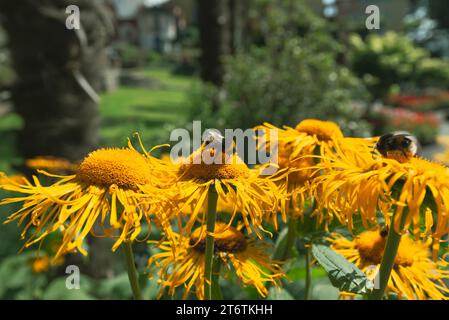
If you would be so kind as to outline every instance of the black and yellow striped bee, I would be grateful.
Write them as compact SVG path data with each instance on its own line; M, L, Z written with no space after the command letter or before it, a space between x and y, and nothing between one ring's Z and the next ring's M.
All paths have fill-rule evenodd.
M417 154L419 147L419 143L416 137L405 131L395 131L397 132L388 133L381 136L376 144L376 148L383 157L396 160L400 162L405 162L409 160Z

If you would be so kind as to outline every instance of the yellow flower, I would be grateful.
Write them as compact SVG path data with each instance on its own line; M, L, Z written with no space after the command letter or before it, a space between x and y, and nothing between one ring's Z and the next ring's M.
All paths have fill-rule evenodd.
M10 183L10 181L13 181L20 184L21 183L26 183L26 177L22 175L15 175L7 176L5 173L1 172L0 173L0 189L2 185L5 185Z
M204 299L205 249L205 240L206 234L205 227L202 226L193 231L190 237L183 237L175 232L172 240L163 242L159 246L161 252L154 255L149 259L149 266L154 264L159 268L158 273L162 287L159 296L160 297L168 287L168 294L174 297L177 287L185 287L183 299L187 298L190 292L194 287L197 299ZM227 271L234 270L238 278L246 285L254 286L264 298L268 293L264 283L269 282L279 286L279 279L284 276L278 264L270 259L269 254L264 250L268 247L254 239L248 239L237 229L224 223L216 222L215 239L215 255L223 266L227 267Z
M304 156L314 156L320 153L321 148L332 148L337 140L342 139L343 135L337 124L333 122L310 119L301 121L294 129L285 125L282 129L267 123L254 129L267 131L265 136L266 144L270 145L270 137L269 130L277 130L277 134L280 162L280 166L291 167L296 168L295 161ZM292 176L294 180L303 183L310 179L310 174L299 172ZM304 166L300 165L298 169L310 166L308 165ZM258 147L266 147L263 144Z
M284 206L293 210L294 216L302 216L305 204L305 200L310 197L310 181L320 173L314 166L316 162L320 161L319 155L334 149L337 143L342 143L351 144L351 149L356 146L353 142L362 142L368 145L373 143L363 139L358 139L344 138L343 134L336 123L329 121L324 121L312 119L307 119L302 121L294 128L286 126L281 129L267 123L262 126L256 127L256 129L269 130L278 130L278 136L279 167L289 169L288 174L285 179L279 181L283 188L287 188L289 194L291 194L291 198L284 203ZM324 218L321 211L316 211L315 214L319 214L320 224ZM269 138L270 134L265 134L268 146L270 143ZM262 142L258 148L265 147Z
M71 173L75 173L78 167L78 164L71 163L71 162L65 159L52 157L38 157L26 160L26 166L32 169L37 170L45 170L51 173L62 173L66 172Z
M336 123L329 121L324 121L312 119L306 119L299 123L295 128L298 132L302 132L316 139L316 143L320 144L324 142L328 142L334 139L340 139L344 137L339 127Z
M170 187L165 188L164 193L172 208L178 209L166 211L169 217L180 217L182 213L190 213L181 233L186 234L190 233L196 221L205 222L206 216L204 208L207 203L208 194L211 189L218 194L218 203L230 210L229 226L239 212L250 235L253 231L261 238L260 230L264 231L263 222L270 217L271 213L278 210L280 199L285 196L285 192L278 187L270 176L260 176L258 169L250 169L235 153L229 156L224 153L217 153L216 148L207 148L203 144L200 149L191 154L188 158L171 163L171 172L175 172L177 177L176 182ZM211 157L221 157L221 163L206 163L203 156L207 154Z
M425 226L424 235L432 234L434 241L434 253L438 252L439 240L449 232L449 223L447 211L449 204L449 173L446 167L414 156L409 161L401 163L393 159L384 158L370 147L359 144L357 152L348 152L342 148L338 147L332 152L327 152L316 167L320 169L322 173L313 180L314 195L318 202L318 208L344 217L344 222L352 229L355 214L360 214L365 229L369 229L378 223L377 211L381 211L388 224L393 211L394 219L392 224L397 232L401 233L411 227L415 238L420 237L420 228Z
M32 259L31 262L31 267L34 273L42 273L48 271L51 265L52 266L59 266L63 264L65 260L63 256L58 257L58 258L51 261L49 256L46 252L41 256L36 256L38 257Z
M47 271L50 265L50 260L48 256L47 255L43 255L45 256L34 258L32 261L32 268L33 272L37 273L41 273Z
M443 259L435 263L430 257L430 248L431 244L429 242L415 241L406 233L402 238L388 285L386 291L387 294L396 293L400 299L405 298L411 300L418 299L447 300L449 291L444 281L449 278L449 270L446 270L447 264ZM364 232L351 241L336 233L330 238L331 246L334 250L342 255L349 261L353 263L360 269L367 274L370 279L374 281L383 255L386 242L387 231L383 230L377 230Z
M88 254L82 246L83 241L88 234L93 231L94 224L98 222L103 227L108 216L107 226L119 231L118 239L113 246L114 251L124 241L135 240L141 229L141 218L149 219L153 210L157 211L157 206L154 205L159 194L155 185L163 184L154 173L159 169L164 170L164 166L160 161L149 156L144 156L139 153L129 144L129 148L123 149L99 149L88 155L81 163L75 175L65 176L58 176L43 172L48 176L57 177L58 181L49 186L42 186L37 177L33 177L33 184L27 180L22 183L6 178L7 182L0 185L3 189L24 194L25 195L2 200L0 205L23 202L22 208L8 217L7 222L17 221L21 224L26 223L21 238L27 237L28 230L32 232L25 244L25 248L42 240L49 234L58 230L62 230L63 238L55 259L67 252L77 250L84 254ZM151 192L147 195L139 189L144 185ZM145 198L145 205L140 204ZM105 233L110 233L106 228Z
M337 124L333 122L311 119L307 119L302 121L294 128L283 126L283 128L278 128L275 126L265 122L264 125L256 127L255 129L268 130L278 130L278 145L289 149L293 154L289 154L290 159L294 159L301 155L311 151L313 152L316 146L333 146L335 140L341 139L343 138L343 134ZM270 143L268 133L267 135L267 143Z

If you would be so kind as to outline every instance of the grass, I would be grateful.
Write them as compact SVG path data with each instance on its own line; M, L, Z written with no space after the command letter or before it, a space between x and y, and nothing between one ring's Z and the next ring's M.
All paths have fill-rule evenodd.
M100 107L100 111L102 118L102 125L101 130L102 144L106 146L123 145L130 136L135 132L139 132L143 140L146 145L152 145L168 141L168 129L183 122L185 118L186 107L187 91L193 78L173 75L167 69L161 68L146 68L135 72L147 78L157 81L157 85L153 88L120 87L118 90L103 95Z
M165 143L169 140L169 130L179 124L184 124L187 102L187 92L193 79L192 77L179 76L171 74L168 68L156 67L147 67L140 70L134 70L133 72L153 81L157 84L154 88L126 87L120 87L116 90L102 95L100 106L101 125L100 132L102 146L125 146L128 138L135 132L139 132L144 143L148 147L158 144ZM21 160L17 155L15 145L16 133L23 126L23 122L19 115L13 113L9 113L0 117L0 135L2 139L0 146L0 171L11 172L11 164L18 164Z

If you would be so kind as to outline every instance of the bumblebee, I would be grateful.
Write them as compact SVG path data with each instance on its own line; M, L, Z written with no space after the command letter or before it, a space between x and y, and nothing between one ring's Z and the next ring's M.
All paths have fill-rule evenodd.
M396 160L401 163L409 161L411 158L417 154L419 146L418 140L414 136L407 132L403 131L395 131L397 132L388 133L381 136L376 144L376 148L383 157Z

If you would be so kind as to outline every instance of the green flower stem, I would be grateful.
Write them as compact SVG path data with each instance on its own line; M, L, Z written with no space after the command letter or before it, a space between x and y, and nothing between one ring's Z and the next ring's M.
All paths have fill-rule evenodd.
M220 288L219 281L221 266L221 261L219 257L215 257L214 260L213 265L212 286L212 298L215 300L223 300L223 295Z
M312 255L311 250L312 246L308 245L305 249L306 249L305 261L306 267L305 265L306 270L305 283L305 294L304 299L306 300L310 300L311 298L312 284L312 265L311 261Z
M210 233L214 233L217 213L216 213L218 197L218 194L213 190L214 186L212 184L209 188L208 194L206 226L207 233L206 237L205 258L205 276L204 295L206 300L213 300L213 292L212 288L219 285L216 283L212 283L218 281L218 277L213 277L214 251L214 237Z
M387 240L378 275L379 279L378 280L379 288L375 288L372 292L368 297L369 300L381 300L383 297L393 268L400 243L402 235L396 232L394 226L394 219L395 215L393 214L387 237ZM400 228L402 229L407 215L406 211L404 210L401 220Z
M293 246L294 246L296 242L297 232L296 234L297 223L297 219L293 218L290 214L288 225L287 236L284 254L283 253L282 260L284 261L290 258L292 254Z
M123 246L126 268L127 268L128 276L130 284L133 294L135 300L142 300L142 297L138 281L138 276L136 268L135 263L132 247L132 243L130 241L126 241Z

